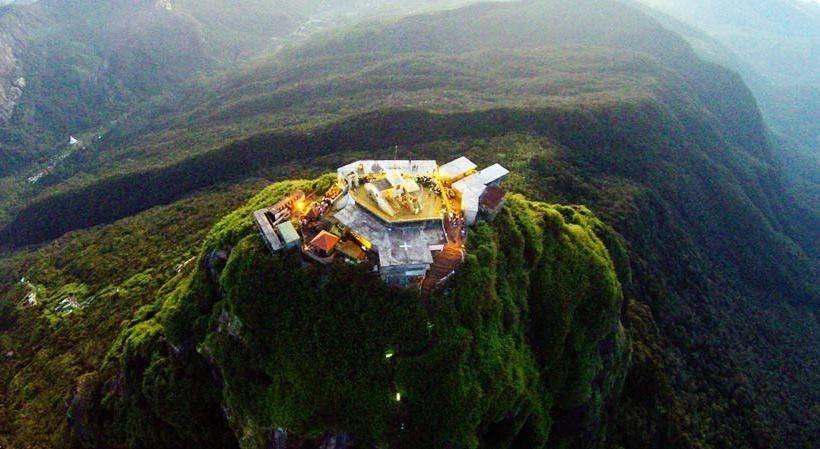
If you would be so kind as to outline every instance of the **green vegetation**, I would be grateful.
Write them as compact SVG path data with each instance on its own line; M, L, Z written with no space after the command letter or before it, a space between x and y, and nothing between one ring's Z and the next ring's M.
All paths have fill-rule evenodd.
M123 114L133 104L149 97L173 90L196 70L207 67L207 56L200 47L193 23L183 16L163 13L146 4L100 2L92 0L79 0L68 2L39 2L34 5L16 5L4 8L0 16L0 26L7 37L3 43L7 51L14 56L14 67L5 67L16 77L23 77L26 81L22 96L10 120L0 125L0 133L5 153L11 155L12 164L0 166L0 175L9 175L20 169L34 168L64 151L69 135L88 134L89 140L96 140L96 130L110 123L111 117Z
M16 323L18 314L17 310L15 306L12 302L8 301L2 301L0 304L0 331L6 331L12 328Z
M101 391L85 395L91 403L75 403L72 410L86 410L86 419L73 425L98 438L85 443L126 442L129 447L177 447L192 438L205 447L220 447L210 430L225 425L204 409L182 419L178 412L202 397L217 410L224 403L230 427L242 448L264 447L276 428L285 428L295 440L318 440L328 431L351 434L359 444L388 443L397 447L480 447L541 447L572 443L567 426L593 433L586 438L603 445L611 429L601 423L610 419L628 366L629 348L619 317L623 297L616 272L628 272L627 264L616 270L600 234L618 255L624 252L613 232L583 208L549 206L513 196L495 224L481 224L471 235L467 261L448 288L436 293L426 307L416 292L389 287L368 271L342 264L328 269L312 265L302 266L297 253L270 255L252 224L250 211L281 198L293 189L325 187L332 176L313 181L274 184L212 228L193 272L168 284L157 302L142 309L121 334L91 384ZM227 259L214 264L215 251L228 249ZM112 391L108 378L124 379L125 384ZM218 384L208 373L218 369Z
M84 183L100 178L90 173L95 163L86 158L109 151L100 140L106 130L141 104L158 112L169 98L175 98L206 77L259 53L276 47L280 39L295 30L317 7L316 2L283 2L276 0L236 0L228 7L221 2L174 0L172 10L161 9L159 1L42 0L31 4L16 4L0 8L0 47L4 55L0 64L0 86L3 90L3 115L11 114L8 120L0 120L0 220L4 224L17 210L64 177L66 169ZM20 77L26 81L20 99L13 108L6 103L10 90ZM83 141L84 149L66 147L70 134ZM51 173L36 184L29 184L26 179L45 170Z
M98 147L76 152L56 172L25 192L3 181L2 200L9 219L1 245L56 241L0 257L0 292L16 304L2 312L16 320L0 341L18 355L0 361L0 445L66 446L65 397L72 397L70 418L75 436L91 445L171 446L181 436L200 445L252 445L284 419L309 434L333 421L355 429L389 416L383 393L401 389L400 418L373 430L389 441L408 441L395 425L415 426L417 439L426 420L441 419L446 427L430 426L444 438L490 447L514 440L525 446L541 443L590 447L599 445L632 448L814 447L820 418L816 403L819 385L817 211L800 209L789 197L753 98L733 73L699 60L681 40L638 13L603 0L489 5L362 26L353 33L334 34L188 87L183 94L159 97L113 122ZM180 221L163 222L152 207L173 202L209 185L259 176L275 180L312 177L356 158L392 158L399 143L398 157L447 159L463 153L482 165L498 161L512 169L508 188L547 203L582 204L623 237L624 244L582 208L527 206L538 217L532 225L520 209L500 229L477 229L470 263L450 292L431 303L433 348L419 355L388 341L378 351L397 351L387 373L378 370L376 344L352 356L375 381L369 385L354 373L347 394L363 395L356 418L312 414L316 405L297 401L315 382L336 374L309 370L304 383L270 364L293 368L268 340L257 358L240 340L308 329L303 322L290 322L277 334L247 328L267 308L236 283L256 280L250 262L279 267L254 241L249 208L274 200L282 191L268 190L205 236L214 219L237 204L199 202L189 210L170 213ZM598 346L601 362L588 352L600 330L583 320L592 310L565 300L573 295L560 280L603 291L577 272L535 273L518 262L556 258L571 268L586 245L553 248L549 231L561 216L569 237L580 222L607 246L626 299L622 312L633 355L619 403L613 396L622 366L600 354L627 354L623 338L603 339ZM307 362L347 367L345 341L336 354L320 353L316 345L294 348ZM54 311L68 284L79 299L103 298L64 315ZM420 385L415 364L450 369L430 385ZM368 342L403 332L379 322L361 332ZM420 406L418 389L429 388L447 415ZM554 301L539 304L534 285L554 280ZM317 342L323 328L335 338L343 324L321 322L304 341ZM354 406L318 386L315 391L337 411ZM291 396L268 395L268 387L287 381L298 387ZM357 307L382 307L384 297L346 298ZM52 304L35 307L16 306L31 291ZM328 279L308 270L294 275L326 289ZM134 219L61 237L64 232L108 223L137 213ZM572 348L553 345L566 329L587 335L567 335ZM138 286L122 297L112 294L130 279ZM230 401L237 412L226 420L219 406ZM310 307L338 307L308 294ZM255 285L276 304L267 281ZM474 408L472 416L453 404L459 400ZM462 311L460 296L477 307ZM532 370L549 374L533 383ZM141 220L157 221L142 233ZM534 319L551 325L533 330Z
M806 49L820 41L818 6L810 3L796 8L788 2L765 2L752 6L747 4L729 6L724 2L711 0L701 1L699 6L683 2L655 2L651 0L641 0L657 10L645 7L644 11L660 22L663 26L685 38L702 57L738 72L754 94L772 135L773 155L778 159L791 192L809 209L818 210L820 206L820 157L817 152L820 139L820 123L815 118L820 107L820 81L817 58L806 58ZM751 23L756 23L752 30L746 27ZM737 20L737 15L743 16L743 20ZM732 14L724 13L728 7Z
M152 303L159 289L171 279L191 271L198 245L218 217L243 203L262 184L254 182L201 193L181 200L172 205L156 208L108 226L70 234L48 245L5 255L0 260L0 444L4 447L71 447L72 439L66 416L66 400L82 375L99 366L125 320L132 319L136 310L143 305ZM61 301L72 295L82 307L74 309L60 307ZM35 293L36 305L29 304L25 298L31 293Z
M94 147L75 153L23 198L48 197L63 193L82 197L99 182L106 191L113 178L132 187L158 169L178 167L182 178L196 177L200 185L212 178L224 179L222 172L202 176L199 161L212 160L216 168L221 155L261 140L271 140L255 151L259 161L249 167L263 170L285 158L276 158L281 139L304 134L333 137L315 142L324 151L372 150L446 137L453 138L465 132L475 135L516 131L543 133L545 124L560 125L554 115L578 114L565 125L585 126L584 115L606 114L613 104L686 101L693 94L719 117L733 118L732 129L743 130L760 122L737 114L755 109L749 98L736 97L731 103L750 105L723 112L712 91L703 91L702 86L731 77L725 71L699 61L683 41L646 18L602 1L573 5L552 1L504 5L482 5L441 14L363 25L353 33L333 34L210 78L196 79L177 92L155 97L114 121ZM418 126L433 129L441 122L451 135L417 133ZM735 85L714 89L726 97L734 93ZM407 118L419 120L412 129L401 125ZM140 202L143 208L159 204L154 200ZM623 34L613 34L612 29L624 29ZM4 202L13 207L11 194ZM574 20L558 20L569 15Z
M43 0L0 7L0 47L4 56L0 62L0 86L4 91L2 115L13 112L8 121L0 120L0 223L5 224L18 209L44 192L54 193L54 184L63 184L67 177L73 178L60 188L87 184L114 173L160 163L165 164L223 143L227 133L198 129L211 137L205 146L188 131L184 144L156 151L152 142L125 157L118 133L109 131L133 120L159 135L172 133L161 129L168 116L180 113L176 105L228 82L250 62L274 53L282 46L305 40L307 35L389 10L417 9L421 6L442 8L471 0L383 0L368 2L313 0L233 0L229 5L217 0L173 0L169 11L161 1ZM24 93L13 109L5 101L20 76L25 79ZM87 147L81 150L74 148L66 161L68 135L79 137ZM45 169L51 173L32 186L25 180ZM251 134L255 128L248 122L234 138ZM99 158L111 163L101 170Z

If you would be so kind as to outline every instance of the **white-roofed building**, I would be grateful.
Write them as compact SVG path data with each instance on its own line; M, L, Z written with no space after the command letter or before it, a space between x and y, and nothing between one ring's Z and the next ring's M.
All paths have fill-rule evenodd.
M471 170L475 170L477 166L467 158L463 156L439 167L439 175L447 180L454 181L459 179L468 174Z
M401 171L397 170L389 170L386 176L386 179L392 187L396 187L404 183L404 178Z
M452 187L461 195L461 208L465 218L465 222L469 225L473 225L477 218L478 213L480 209L480 200L488 186L496 186L502 182L510 172L499 164L495 164L479 172L462 179L454 183Z
M410 163L410 167L408 173L419 176L431 176L435 173L438 168L438 163L434 160L411 160Z
M478 173L476 173L465 178L453 184L453 188L461 197L461 209L467 224L471 225L475 223L479 209L479 200L486 187Z
M480 195L476 195L473 191L468 191L461 195L461 211L464 217L465 223L468 225L474 225L478 217Z
M479 217L491 221L504 206L505 192L499 185L510 173L498 163L479 171L469 158L461 156L441 166L433 160L360 160L345 165L337 169L340 194L333 204L332 217L346 234L338 243L349 250L345 257L356 262L374 255L369 253L362 257L364 247L378 256L378 270L382 278L390 284L413 285L429 283L427 277L433 269L433 286L442 280L435 277L444 265L434 267L440 254L445 254L445 259L454 257L448 244L463 244L467 234L467 227L475 224ZM297 243L298 234L279 228L283 241L272 242L281 246ZM265 235L264 220L260 220L260 231Z
M273 212L269 209L262 209L254 212L254 218L261 234L266 244L272 252L278 252L283 248L283 244L277 235L273 226L274 219Z
M412 194L416 193L420 191L420 188L418 184L415 180L411 179L405 179L402 185L403 190L407 193Z
M347 178L349 174L355 172L358 176L383 173L393 171L398 171L405 174L416 176L432 176L438 168L438 163L434 160L360 160L345 165L337 169L337 175L340 182L343 182Z
M486 186L481 177L480 174L476 173L460 180L454 183L452 186L459 194L464 195L470 193L480 196L483 192Z
M468 224L473 225L481 208L481 199L488 186L497 186L508 176L509 171L499 164L494 164L480 171L476 171L478 166L467 157L461 156L439 167L435 160L362 160L350 163L338 169L338 178L341 183L352 189L359 188L359 177L365 177L372 185L366 189L378 210L372 211L378 215L381 211L388 215L382 219L390 221L400 220L397 216L401 205L395 205L388 203L405 197L375 194L389 188L398 189L400 194L415 194L426 191L418 186L427 184L421 182L423 178L438 175L435 182L443 181L444 187L453 189L460 197L461 209ZM401 220L417 221L416 215L409 218L404 216ZM414 207L412 201L403 203L407 207ZM438 192L434 188L430 192Z
M489 186L491 185L496 186L500 184L509 174L509 170L497 163L484 169L479 172L478 175L485 186Z
M447 241L441 218L413 223L399 224L386 223L352 201L348 206L334 214L335 219L360 238L366 240L378 254L380 275L384 281L391 284L406 285L411 282L423 278L434 261L431 251L441 250Z

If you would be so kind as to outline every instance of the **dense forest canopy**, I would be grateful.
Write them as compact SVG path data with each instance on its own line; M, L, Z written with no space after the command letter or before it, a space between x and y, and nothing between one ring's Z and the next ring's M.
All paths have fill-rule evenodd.
M751 448L813 447L819 430L818 217L810 146L788 145L779 123L737 54L712 31L642 6L607 0L498 2L242 0L238 2L46 0L0 8L0 98L9 117L0 126L0 447L284 447L311 448L330 441L403 447ZM510 169L508 203L496 221L471 230L465 267L425 306L414 291L393 290L368 273L347 266L325 272L292 256L272 256L251 224L252 210L271 204L295 188L321 193L332 179L323 174L354 159L448 159L465 154L481 166L497 162ZM771 13L764 23L793 23ZM386 349L400 356L385 363Z

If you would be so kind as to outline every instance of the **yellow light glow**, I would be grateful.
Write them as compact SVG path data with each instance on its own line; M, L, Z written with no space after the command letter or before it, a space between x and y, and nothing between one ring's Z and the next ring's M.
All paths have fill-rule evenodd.
M305 200L304 199L300 199L295 202L293 206L294 210L298 212L303 213L307 210L307 204Z
M372 247L372 243L361 235L351 232L351 233L356 240L362 245L365 250L370 250Z
M395 400L398 402L399 401L401 401L401 393L399 392L397 392L395 396Z

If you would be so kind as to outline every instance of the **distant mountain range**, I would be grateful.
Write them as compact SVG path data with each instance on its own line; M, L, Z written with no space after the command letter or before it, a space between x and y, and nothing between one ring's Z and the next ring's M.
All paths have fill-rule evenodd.
M0 10L0 186L0 222L6 220L14 209L40 193L42 184L25 181L43 179L60 167L70 151L65 145L69 135L79 136L85 146L94 145L107 128L144 102L178 94L199 78L223 71L302 40L314 33L352 23L368 15L398 14L465 3L459 0L436 2L425 0L399 2L395 0L347 2L284 0L243 0L228 2L217 0L128 1L78 0L42 0L37 2L16 2Z
M777 154L787 171L796 194L802 197L811 208L820 207L820 3L813 0L755 0L751 1L707 0L684 1L676 0L638 0L644 4L679 21L679 24L656 15L659 20L688 39L703 56L738 71L754 92L769 125L779 141Z
M667 14L610 0L547 0L480 4L430 11L430 2L402 3L403 16L362 13L371 2L355 2L357 10L323 2L243 0L239 10L217 0L157 2L54 1L4 8L0 20L0 79L7 99L18 98L0 137L4 175L0 184L0 446L114 448L283 448L310 449L330 440L393 447L640 449L814 448L819 428L820 346L817 317L820 216L794 195L783 162L784 128L776 128L758 87L749 88L751 74L769 89L776 84L715 35ZM509 167L510 202L497 223L474 229L467 269L426 306L411 292L389 290L366 273L346 266L330 273L302 267L299 259L270 257L254 230L250 214L295 188L321 191L332 179L322 174L354 159L399 157L447 160L456 155ZM82 142L67 149L68 133ZM385 363L387 348L401 354Z

